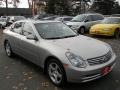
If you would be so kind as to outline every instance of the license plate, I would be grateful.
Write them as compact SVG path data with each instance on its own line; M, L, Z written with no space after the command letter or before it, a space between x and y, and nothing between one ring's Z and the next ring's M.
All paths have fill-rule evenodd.
M106 67L102 69L102 75L106 75L111 71L111 67Z

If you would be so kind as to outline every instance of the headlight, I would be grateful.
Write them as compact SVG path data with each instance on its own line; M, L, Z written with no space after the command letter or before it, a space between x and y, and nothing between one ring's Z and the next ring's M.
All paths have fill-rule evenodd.
M75 29L79 29L80 26L78 25L72 25L72 28Z
M114 55L115 54L112 49L110 45L106 43L106 45L109 49L112 55Z
M76 67L80 68L84 68L88 65L84 62L86 61L81 58L81 57L74 54L70 52L66 52L66 55L71 64Z

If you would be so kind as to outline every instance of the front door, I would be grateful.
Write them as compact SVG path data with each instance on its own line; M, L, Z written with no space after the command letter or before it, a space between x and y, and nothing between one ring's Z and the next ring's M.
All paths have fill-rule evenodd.
M27 36L31 34L35 35L35 34L32 27L29 23L25 23L23 26L22 35L23 35L21 39L21 49L23 53L21 53L24 57L32 62L37 63L38 59L39 61L38 50L37 52L38 49L39 41L27 39Z

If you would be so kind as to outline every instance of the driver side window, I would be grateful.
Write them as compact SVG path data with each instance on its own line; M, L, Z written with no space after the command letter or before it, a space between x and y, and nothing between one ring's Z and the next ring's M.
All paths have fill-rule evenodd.
M25 36L27 36L31 34L34 34L32 27L32 26L29 25L29 23L25 23L23 27L22 35L23 34Z

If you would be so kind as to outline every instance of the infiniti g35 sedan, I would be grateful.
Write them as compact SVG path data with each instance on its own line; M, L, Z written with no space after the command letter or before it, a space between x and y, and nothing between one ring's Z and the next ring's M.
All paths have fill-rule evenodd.
M41 67L48 76L54 85L58 86L62 86L66 84L66 82L74 82L81 83L91 81L99 78L106 75L112 71L116 63L115 61L116 57L115 53L114 53L109 45L105 43L95 39L77 34L66 25L61 22L55 21L44 21L24 20L20 20L22 21L18 21L11 25L8 29L4 30L4 43L6 54L10 57L16 54L21 56L27 60L28 60L36 64Z

